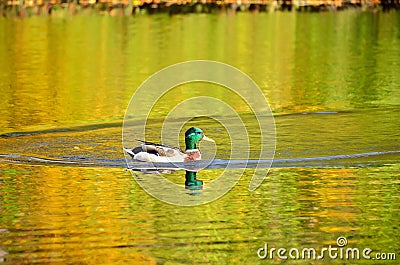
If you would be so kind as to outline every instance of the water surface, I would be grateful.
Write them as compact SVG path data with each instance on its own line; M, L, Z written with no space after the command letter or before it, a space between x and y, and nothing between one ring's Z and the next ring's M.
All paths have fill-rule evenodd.
M110 17L100 16L32 17L24 19L0 18L0 213L0 260L10 264L54 263L117 264L269 264L272 260L259 260L256 251L266 243L279 247L322 247L336 244L337 237L346 236L350 247L371 248L376 252L399 253L399 198L400 42L400 13L345 12L305 14L291 13L212 15ZM160 202L143 191L127 169L122 151L122 120L131 96L139 85L153 73L171 64L194 59L215 60L230 64L245 72L259 85L270 105L275 118L277 137L275 160L267 177L258 190L249 193L248 186L254 169L240 160L235 161L238 168L227 169L234 176L244 166L248 167L237 185L227 194L215 202L195 207L179 207ZM208 84L190 84L176 88L162 98L155 107L148 122L152 129L149 137L158 140L164 118L175 105L189 97L206 95L225 100L243 118L250 135L250 159L255 162L259 154L257 122L243 103L228 91ZM191 121L217 141L216 159L210 167L197 173L206 184L218 177L230 159L230 139L222 125L209 119L199 118ZM183 187L185 171L177 171L164 176ZM209 146L204 144L199 146L207 154ZM152 177L136 171L138 178ZM176 122L190 118L183 113ZM329 261L343 265L343 261Z

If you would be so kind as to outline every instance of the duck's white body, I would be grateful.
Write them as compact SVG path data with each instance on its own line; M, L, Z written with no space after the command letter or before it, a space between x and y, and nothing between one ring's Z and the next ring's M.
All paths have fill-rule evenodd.
M170 148L166 151L164 147L163 148L162 156L159 151L156 154L143 151L135 153L131 150L127 148L123 148L125 152L126 152L134 159L139 161L148 162L166 162L164 163L173 162L184 162L196 160L201 160L201 155L199 149L191 149L184 152L180 150ZM142 149L146 150L145 144L144 146L143 144ZM160 148L159 146L156 148Z

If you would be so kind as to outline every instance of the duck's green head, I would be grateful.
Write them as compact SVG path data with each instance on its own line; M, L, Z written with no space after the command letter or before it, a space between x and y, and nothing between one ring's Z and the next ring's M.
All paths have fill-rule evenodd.
M197 147L196 148L197 143L201 140L211 141L212 142L216 142L210 138L207 137L201 129L194 127L192 127L186 131L185 134L185 139L186 149L196 149Z

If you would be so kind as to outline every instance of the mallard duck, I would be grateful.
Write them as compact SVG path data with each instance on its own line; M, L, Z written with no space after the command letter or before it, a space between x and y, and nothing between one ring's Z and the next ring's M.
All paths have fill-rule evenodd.
M210 141L215 142L214 140L206 136L202 130L196 127L192 127L185 132L185 138L186 150L184 151L177 147L173 147L165 145L144 141L139 140L142 144L132 149L123 148L133 159L146 162L184 162L197 160L201 160L201 154L197 147L198 142L202 140Z

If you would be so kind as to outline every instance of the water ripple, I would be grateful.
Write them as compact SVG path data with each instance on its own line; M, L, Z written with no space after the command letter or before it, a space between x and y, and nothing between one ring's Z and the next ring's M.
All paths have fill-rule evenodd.
M272 160L272 168L318 167L331 167L372 166L376 166L388 164L397 164L399 161L400 150L393 150L395 151L374 152L316 157L294 158L290 158L276 159ZM203 168L210 169L233 168L268 168L271 163L271 160L231 160L215 159L211 161L207 160L188 162L166 163L129 162L128 169L141 170L162 170L166 169L177 170L181 169L190 170L197 170ZM47 165L66 166L89 167L124 168L128 168L125 159L106 159L92 160L81 157L64 157L64 159L59 159L45 158L15 154L0 154L0 162L18 164Z

